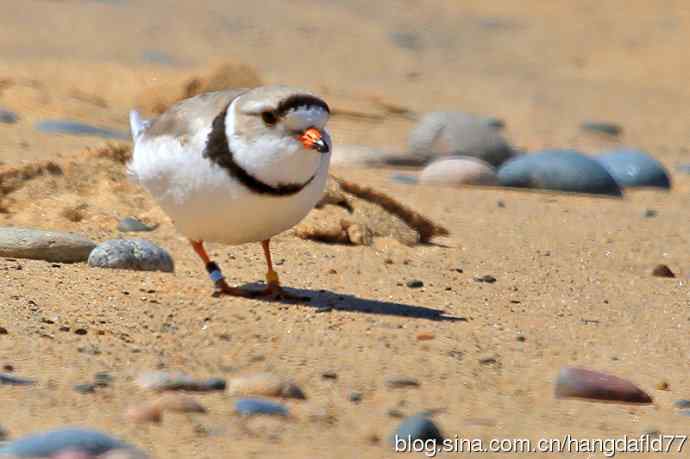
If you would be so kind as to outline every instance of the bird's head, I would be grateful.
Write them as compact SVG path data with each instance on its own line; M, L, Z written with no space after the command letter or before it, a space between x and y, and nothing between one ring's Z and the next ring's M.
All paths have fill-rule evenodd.
M225 122L228 144L237 163L249 173L266 184L274 186L290 183L304 183L314 176L320 167L328 167L331 151L331 138L325 127L330 115L330 109L322 99L308 92L284 86L266 86L250 90L237 97L228 108Z

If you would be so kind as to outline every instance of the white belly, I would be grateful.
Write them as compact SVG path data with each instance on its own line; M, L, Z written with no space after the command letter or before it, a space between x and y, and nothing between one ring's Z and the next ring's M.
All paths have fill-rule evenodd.
M167 138L136 145L129 168L140 184L150 192L173 221L178 230L189 239L234 245L265 240L289 229L305 217L322 196L327 179L330 156L324 154L313 181L297 194L286 196L275 196L256 194L230 176L228 172L204 158L198 150L186 151L177 143Z

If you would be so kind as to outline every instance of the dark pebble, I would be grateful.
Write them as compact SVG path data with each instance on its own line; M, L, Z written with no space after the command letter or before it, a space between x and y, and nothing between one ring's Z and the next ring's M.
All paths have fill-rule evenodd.
M98 127L85 124L80 122L69 120L43 120L35 124L35 129L43 133L76 135L81 136L90 136L116 140L129 140L131 139L128 133L107 128Z
M94 382L97 386L102 387L106 387L112 384L113 380L113 377L109 374L104 372L100 372L95 374L94 378Z
M328 371L329 372L325 372L321 375L323 379L335 380L339 377L338 376L336 372Z
M608 122L604 122L586 121L581 124L581 128L586 131L613 136L619 136L622 132L622 127L616 124Z
M358 403L362 401L363 395L359 392L351 392L348 397L350 401L354 403Z
M419 383L416 379L412 378L404 377L399 377L397 378L389 378L385 380L385 385L390 388L403 388L418 387Z
M409 288L420 288L424 286L424 283L420 280L413 279L415 280L406 281L406 286Z
M685 399L681 399L673 402L673 406L678 409L686 409L690 408L690 400Z
M8 334L8 330L4 327L1 327L0 325L0 335L6 335Z
M23 378L18 377L8 374L4 373L0 373L0 385L31 385L35 383L35 381Z
M78 384L73 387L75 391L79 393L86 394L95 393L96 389L96 384L90 383L86 383L82 384Z
M658 214L658 212L656 210L652 209L646 209L643 215L645 219L646 218L653 218L657 216Z
M225 379L219 378L210 378L205 381L201 381L199 385L199 389L197 390L204 391L225 391L227 383Z
M79 328L74 330L74 333L78 335L82 335L82 336L87 334L89 332L85 329L83 328Z
M18 117L16 113L6 109L0 108L0 123L9 124L13 124L17 122L18 121Z
M96 456L106 453L114 449L134 449L130 446L119 440L97 431L77 428L65 428L27 436L15 440L0 449L0 455L7 455L19 457L52 457L63 451L76 451Z
M125 232L149 232L155 230L157 227L157 225L148 225L134 217L126 217L119 221L117 227L118 231Z
M536 153L519 156L503 164L498 172L499 185L510 187L543 189L557 191L622 196L622 192L617 182L601 163L583 154L573 150L546 150Z
M638 404L652 404L652 399L649 395L629 381L618 377L586 369L565 367L560 370L555 386L555 398L574 398L598 401L620 402Z
M435 440L441 443L444 438L439 429L433 421L422 414L417 414L404 419L395 431L390 438L390 443L396 445L402 440L409 443L410 440Z
M281 404L263 399L240 399L235 402L235 410L238 414L245 415L258 415L256 414L272 415L287 416L288 412L287 408Z
M404 413L401 411L395 408L391 409L389 409L386 414L391 417L398 418L402 418L404 417Z
M485 276L476 277L473 279L477 282L488 283L494 283L496 282L496 278L494 276L490 275L483 275Z
M604 153L596 157L596 160L602 164L621 187L625 188L630 187L653 187L667 189L671 188L671 179L669 174L665 167L657 160L645 152L637 149L623 148Z
M660 264L655 267L652 272L652 275L656 277L671 278L675 278L676 276L675 275L668 266L664 264Z

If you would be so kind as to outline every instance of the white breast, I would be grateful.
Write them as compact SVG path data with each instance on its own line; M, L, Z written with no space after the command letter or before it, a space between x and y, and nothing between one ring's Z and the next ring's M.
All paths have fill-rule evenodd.
M135 144L133 156L128 168L141 185L149 191L173 220L175 225L182 234L191 239L235 245L267 239L292 227L305 217L322 196L328 173L330 155L322 155L314 180L300 192L292 196L277 197L254 193L230 176L228 172L201 156L210 128L198 132L183 145L177 138L162 136L149 139L145 138Z

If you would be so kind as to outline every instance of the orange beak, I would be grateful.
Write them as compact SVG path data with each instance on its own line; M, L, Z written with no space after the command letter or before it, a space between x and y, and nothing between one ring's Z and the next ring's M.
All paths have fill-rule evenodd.
M325 141L323 137L321 132L317 129L312 127L306 130L299 138L300 140L307 149L313 149L321 153L329 153L329 146Z

